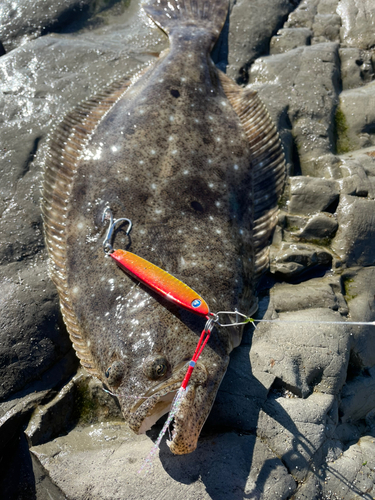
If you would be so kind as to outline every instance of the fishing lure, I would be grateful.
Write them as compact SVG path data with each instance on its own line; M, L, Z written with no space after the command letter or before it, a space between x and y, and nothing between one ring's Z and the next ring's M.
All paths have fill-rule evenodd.
M111 243L115 226L121 222L128 222L128 227L126 232L128 236L132 227L131 219L123 218L114 220L110 208L106 208L103 214L103 221L109 218L110 224L103 245L105 254L110 256L120 268L169 301L195 314L205 317L207 321L202 332L195 351L190 362L185 376L173 400L168 417L157 439L139 472L150 466L152 460L165 433L174 419L185 393L194 368L201 354L209 339L215 325L223 327L243 325L247 323L264 322L274 322L278 320L255 320L237 311L220 311L212 314L205 300L187 285L159 267L140 257L130 252L122 250L114 250ZM329 324L375 325L375 322L339 322L321 321L316 323ZM236 315L236 322L225 324L219 323L219 316L224 315ZM309 321L289 321L293 323L312 323ZM238 321L239 316L242 320Z
M124 218L118 219L114 221L111 211L108 207L104 213L103 218L104 220L108 214L110 219L110 225L105 239L103 245L105 253L109 254L124 271L137 279L148 287L175 304L207 319L209 319L210 312L207 303L193 290L190 287L162 269L148 261L128 251L120 250L114 250L110 242L112 237L115 225L120 222L126 221L129 225L126 234L129 235L132 225L131 220Z

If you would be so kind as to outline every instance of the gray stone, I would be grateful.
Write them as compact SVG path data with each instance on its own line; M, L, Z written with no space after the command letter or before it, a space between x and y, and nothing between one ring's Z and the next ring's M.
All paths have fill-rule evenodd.
M47 274L46 263L39 259L34 261L17 262L1 267L1 289L0 314L2 322L2 327L0 333L0 375L1 379L0 396L0 401L22 389L27 384L36 380L71 349L71 345L64 328L59 326L59 310L54 287Z
M301 481L306 477L313 457L326 440L325 430L327 419L327 415L334 402L334 396L314 393L306 399L275 397L267 401L260 415L257 433L282 460L294 478Z
M256 60L251 68L250 81L250 87L259 90L261 98L269 109L273 117L277 116L275 109L279 110L279 115L286 105L288 121L284 118L283 127L291 123L293 137L299 156L300 167L303 174L311 175L312 168L310 164L313 158L333 153L335 142L334 138L333 119L336 101L336 96L339 89L338 56L338 45L334 43L325 43L312 46L299 47L284 54L278 54ZM320 176L320 172L315 170L313 176Z
M277 54L287 52L298 47L306 45L310 45L312 33L312 31L307 28L291 28L287 29L280 29L275 36L272 37L270 43L270 54Z
M117 9L117 15L121 9L121 3L116 0L104 2L90 2L90 0L35 0L32 4L27 0L19 0L16 2L9 0L2 0L0 15L0 37L7 52L8 52L32 39L46 34L52 31L62 31L66 25L71 23L72 18L75 19L75 30L79 29L83 24L98 23L98 19L93 19L95 15L102 11L111 7L118 2Z
M339 51L341 66L341 74L343 89L344 90L352 89L363 85L370 82L374 74L370 51L365 51L354 48L341 48Z
M320 266L326 267L332 265L332 256L330 252L315 245L299 243L292 244L283 242L279 250L271 250L272 261L271 259L270 269L272 273L278 273L282 275L286 278L290 278L296 276L309 269Z
M375 81L362 87L355 89L343 91L340 96L340 103L339 108L345 121L343 124L347 138L348 150L353 150L370 147L375 145Z
M340 35L341 19L339 15L331 13L327 14L323 14L317 13L314 18L314 22L312 28L314 36L312 40L313 44L328 42L340 42Z
M339 227L335 237L332 242L332 248L348 268L355 265L368 266L375 265L375 201L342 194L337 211L337 216Z
M277 313L296 311L307 309L327 308L344 313L348 311L344 297L338 289L338 284L334 284L332 278L316 278L303 283L297 284L278 283L270 290L270 306Z
M229 47L228 62L227 72L232 78L247 81L247 71L253 61L262 54L267 53L270 38L282 27L282 22L293 9L293 2L286 0L255 0L251 5L250 9L247 0L238 0L234 3L230 17L230 23L228 43Z
M346 272L343 277L345 286L345 294L349 309L350 317L352 321L367 322L373 322L375 319L375 267L367 267L362 269ZM375 327L371 325L364 325L353 328L352 333L353 340L352 349L356 363L358 364L357 368L370 368L375 365Z
M359 498L370 500L375 496L375 478L374 474L375 464L374 458L375 454L375 440L373 436L364 436L356 443L351 446L334 462L327 465L324 469L324 483L322 480L323 498L335 498L336 491L340 495L339 498L345 500L353 500Z
M297 7L294 12L290 14L286 23L285 22L285 27L290 28L306 27L307 28L312 29L313 24L315 16L317 13L320 0L302 0Z
M347 194L355 196L367 197L368 196L371 183L360 161L342 157L342 162L340 167L342 172L343 178L337 181L340 187L341 194Z
M361 49L372 49L375 45L375 34L374 30L375 18L375 6L373 0L341 0L338 5L337 12L341 17L342 26L340 32L341 40L346 47L355 47Z
M365 418L367 414L375 409L375 401L374 397L375 389L375 367L372 367L366 376L359 376L347 382L342 390L340 408L342 422L355 422Z
M121 411L116 403L114 398L104 391L101 382L87 374L84 369L80 368L78 374L60 391L56 397L44 405L39 405L38 409L34 412L25 431L30 446L40 445L51 440L57 436L65 433L71 428L78 423L83 424L107 421L122 421L122 416Z
M187 456L175 457L171 455L168 448L163 444L158 456L154 456L152 469L138 473L151 449L152 443L147 436L134 436L126 427L125 423L111 424L93 424L93 425L73 430L67 434L43 445L33 447L31 451L38 459L49 474L52 480L68 497L77 500L89 498L95 500L106 498L125 498L132 500L142 497L146 499L183 497L189 500L219 498L230 498L239 500L244 497L265 500L272 498L288 499L296 486L295 482L282 463L260 439L246 435L240 436L233 433L206 438L200 441L198 452Z
M297 213L301 214L310 215L319 212L327 211L325 210L339 200L339 187L336 181L302 176L290 177L290 201L288 205L288 211L293 214Z
M299 5L295 11L290 15L286 24L286 27L290 28L295 27L304 27L312 31L311 43L314 44L340 40L340 31L341 21L340 17L336 12L338 0L304 0Z
M309 221L304 228L298 235L300 239L310 241L329 239L334 235L338 227L338 224L334 216L328 213L320 213L311 217Z
M350 350L350 334L341 315L327 308L319 308L287 313L280 313L277 321L270 323L260 323L254 333L252 350L250 356L252 366L258 370L267 372L277 377L282 385L299 396L305 397L314 390L330 394L338 394L345 382ZM342 326L331 324L319 323L320 321L327 322L343 322Z

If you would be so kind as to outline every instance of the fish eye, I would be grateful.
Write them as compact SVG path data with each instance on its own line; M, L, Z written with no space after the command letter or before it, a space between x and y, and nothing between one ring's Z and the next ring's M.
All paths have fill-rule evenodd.
M150 356L144 361L143 366L143 372L147 378L153 380L157 380L165 376L169 368L169 364L166 358L162 356Z
M124 376L125 372L125 368L124 364L120 361L114 361L107 369L105 373L106 381L110 386L115 387L119 386Z

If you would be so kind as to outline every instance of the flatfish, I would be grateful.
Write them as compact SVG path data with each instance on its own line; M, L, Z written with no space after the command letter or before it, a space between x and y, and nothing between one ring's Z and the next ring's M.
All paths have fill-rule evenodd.
M105 209L110 208L115 218L126 217L134 222L130 239L120 227L114 234L113 246L127 249L168 272L198 292L214 312L220 310L254 312L257 303L253 288L259 276L268 266L268 246L277 218L277 202L284 183L284 158L277 131L255 91L239 87L213 64L210 53L226 19L228 0L153 0L144 7L146 12L169 36L171 48L141 74L118 81L68 114L52 134L44 174L42 208L51 277L58 290L63 318L81 364L117 396L125 419L136 433L144 433L169 409L174 395L184 377L205 320L169 302L123 272L103 251L102 244L107 228L102 219ZM229 353L241 342L241 327L215 328L193 373L183 401L176 415L170 448L176 455L195 450L201 429L209 413L229 361Z

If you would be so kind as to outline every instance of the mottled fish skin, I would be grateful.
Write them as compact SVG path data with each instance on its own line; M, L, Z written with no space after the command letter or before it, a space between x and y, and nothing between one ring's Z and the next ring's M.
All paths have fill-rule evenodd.
M206 300L212 311L238 309L248 314L257 309L253 282L268 265L268 242L276 221L277 203L284 179L284 160L277 133L267 113L254 92L242 90L216 69L209 56L227 15L227 0L156 0L145 7L146 12L170 35L171 49L144 73L131 80L118 82L68 115L52 136L50 154L45 170L42 205L51 276L59 291L62 313L74 346L83 366L117 394L125 418L134 432L145 432L167 409L184 376L205 320L171 304L128 276L103 252L102 245L106 229L101 220L105 208L110 206L115 218L126 217L133 221L131 239L125 237L125 228L115 232L114 247L127 249L164 269L194 289ZM200 431L208 415L227 367L231 350L240 343L242 332L238 326L214 331L195 369L184 400L176 417L171 450L177 454L189 453L196 448Z

